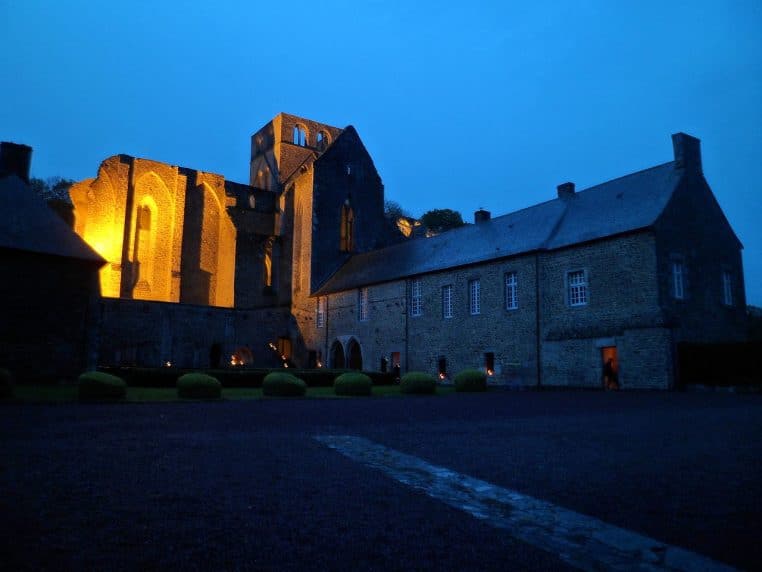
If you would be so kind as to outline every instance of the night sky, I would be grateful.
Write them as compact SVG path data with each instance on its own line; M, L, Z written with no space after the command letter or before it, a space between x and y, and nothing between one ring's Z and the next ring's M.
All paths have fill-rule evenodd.
M705 175L743 245L748 303L762 306L762 2L754 1L618 2L479 2L307 1L132 2L0 0L0 139L33 145L33 177L93 178L102 159L123 153L222 174L232 181L248 182L249 136L282 110L336 126L355 125L385 182L386 195L416 217L433 208L454 208L470 221L474 210L483 207L498 215L554 198L556 184L574 180L578 190L673 159L670 135L681 130L702 139Z

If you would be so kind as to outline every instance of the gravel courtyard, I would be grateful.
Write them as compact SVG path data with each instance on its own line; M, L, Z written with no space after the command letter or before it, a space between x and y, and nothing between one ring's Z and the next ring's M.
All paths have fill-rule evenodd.
M342 455L313 439L317 435L354 435L463 474L543 500L739 568L754 568L762 559L762 462L762 396L709 393L495 392L484 394L410 398L260 400L211 403L0 405L0 560L6 570L539 570L569 568L555 553L517 540L512 535Z

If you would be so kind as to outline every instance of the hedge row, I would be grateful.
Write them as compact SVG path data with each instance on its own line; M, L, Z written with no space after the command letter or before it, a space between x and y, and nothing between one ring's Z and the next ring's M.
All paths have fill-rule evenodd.
M217 379L224 388L257 388L262 387L264 379L268 374L273 372L286 373L303 380L308 387L333 387L336 377L354 370L321 369L289 369L240 368L202 370L202 372ZM100 368L100 371L121 377L129 386L146 387L175 387L178 377L187 373L195 373L199 371L170 367L152 368L124 367ZM373 385L392 385L395 381L394 374L377 372L362 372L371 378Z

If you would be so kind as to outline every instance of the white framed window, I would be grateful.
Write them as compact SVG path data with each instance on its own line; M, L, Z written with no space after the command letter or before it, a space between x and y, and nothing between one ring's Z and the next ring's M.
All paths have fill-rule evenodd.
M452 294L452 285L447 285L442 288L442 312L443 318L448 319L453 317Z
M316 327L320 328L324 327L325 323L325 298L320 297L317 301L316 316Z
M505 306L506 310L513 310L518 309L517 272L509 272L505 274Z
M733 306L732 283L732 277L731 273L727 271L723 271L722 274L723 296L723 303L728 306Z
M469 287L469 310L471 315L476 315L480 314L480 279L474 279L469 281L468 285Z
M672 291L674 299L684 299L685 295L685 269L684 264L680 261L672 261Z
M358 298L358 316L360 321L367 321L369 316L369 290L367 287L359 289Z
M567 272L568 302L570 306L582 306L588 304L588 287L586 273L583 269Z
M420 279L413 279L410 284L410 315L414 317L421 316L422 314L422 288Z

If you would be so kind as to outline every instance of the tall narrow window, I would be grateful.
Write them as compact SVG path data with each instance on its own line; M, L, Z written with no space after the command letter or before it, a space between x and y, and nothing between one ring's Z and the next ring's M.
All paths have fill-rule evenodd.
M684 299L685 295L684 281L685 273L684 264L678 261L672 262L672 277L673 295L675 299Z
M516 272L510 272L505 274L505 306L507 310L514 310L518 308L517 283L517 276Z
M471 315L476 315L480 314L480 280L474 279L475 280L470 280L468 284L469 288L469 309Z
M306 129L300 125L296 125L293 129L293 143L300 146L306 146Z
M264 247L264 287L272 287L272 264L273 248L273 244L272 240L268 240Z
M575 271L567 272L568 302L570 306L581 306L586 305L588 300L587 291L588 288L586 274L584 270L579 270Z
M368 288L360 288L358 296L358 316L360 321L367 321L369 313L369 293Z
M353 241L354 219L354 214L352 209L347 202L342 206L341 217L340 240L340 250L343 252L352 252L354 248Z
M453 317L452 295L452 285L447 285L442 288L442 312L443 318L447 319Z
M152 235L152 213L151 208L147 205L142 205L137 208L136 227L133 260L135 261L136 269L136 287L146 291L150 291L153 276L154 256L154 235Z
M732 283L732 278L731 273L727 271L722 271L723 297L723 303L728 306L733 306Z
M422 291L420 279L411 280L410 289L410 315L414 317L422 315Z
M316 322L316 327L320 328L324 327L325 321L325 298L321 297L317 299Z

